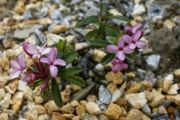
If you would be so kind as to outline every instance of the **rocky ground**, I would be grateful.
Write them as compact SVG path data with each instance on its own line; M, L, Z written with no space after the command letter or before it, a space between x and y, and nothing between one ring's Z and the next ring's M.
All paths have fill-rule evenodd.
M11 0L0 0L0 50L1 48L0 57L0 120L72 120L152 120L180 120L180 96L179 92L180 82L180 0L112 0L108 2L108 6L112 14L117 15L123 15L131 18L131 25L141 21L144 25L144 38L149 44L149 48L142 51L142 54L137 55L135 59L131 64L132 68L124 73L119 72L117 73L107 72L106 67L99 63L106 53L100 49L89 49L89 44L85 41L84 36L88 29L74 27L77 22L87 16L95 15L100 11L97 5L100 0ZM52 100L47 100L43 99L38 90L29 87L22 81L18 79L11 81L8 80L9 62L22 52L21 44L25 39L31 43L40 45L47 42L50 46L56 43L60 39L67 39L69 44L73 44L76 51L86 50L87 54L79 60L79 64L84 68L82 75L86 78L88 87L83 88L73 85L67 85L65 89L61 92L64 104L63 108L58 108ZM32 61L25 59L30 67L32 65ZM117 25L122 24L117 21L112 21Z

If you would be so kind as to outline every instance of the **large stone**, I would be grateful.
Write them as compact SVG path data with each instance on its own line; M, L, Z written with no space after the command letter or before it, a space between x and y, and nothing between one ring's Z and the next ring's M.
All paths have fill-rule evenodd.
M0 106L5 109L6 107L7 109L10 105L11 104L12 104L11 98L11 94L7 93L2 101L0 101Z
M82 117L83 113L87 112L86 111L86 109L84 105L79 104L76 108L76 112L78 116Z
M17 92L17 94L16 92L12 98L12 104L13 102L12 108L14 111L18 111L20 108L22 104L23 100L23 92Z
M107 89L102 85L99 87L99 94L98 92L99 101L100 101L105 104L109 104L111 100L111 94L109 90Z
M147 102L147 100L144 92L140 92L142 93L129 94L125 96L125 97L132 106L138 109L142 108L144 105L145 107L145 105Z
M63 115L57 112L53 112L52 116L52 120L66 120L64 116L61 116Z
M52 113L54 111L59 111L60 110L58 106L57 106L53 100L49 101L48 102L44 104L44 108L46 109L48 113Z
M111 103L108 107L106 111L104 113L107 117L113 120L119 120L119 118L126 115L127 113L125 109L117 105L118 104Z
M70 103L67 103L67 104L63 106L60 110L63 112L61 113L65 113L72 114L75 110L75 108L73 106L72 107Z
M101 62L101 60L105 57L106 53L103 51L98 49L94 49L93 52L93 59L97 62Z
M27 86L24 91L23 93L25 94L23 94L25 99L32 101L33 101L33 92L31 88Z
M36 110L31 110L27 112L27 120L38 120L38 114Z
M0 116L0 120L9 120L8 114L6 113L1 113Z
M173 102L179 106L180 106L180 94L176 94L178 95L172 95L174 96L168 95L167 94L166 99L170 101L171 102Z
M52 32L56 34L63 33L61 32L66 32L67 30L67 29L66 25L62 25L64 24L60 25L56 25L52 28Z
M142 84L140 83L138 83L133 85L126 91L129 93L136 93L140 91L142 87Z
M178 84L175 84L171 86L167 93L171 95L177 94L179 89L179 88Z
M130 110L126 118L128 120L152 120L150 118L145 115L140 111L137 109L133 109L131 110Z
M88 102L86 105L87 112L91 114L99 114L100 113L100 109L98 105L96 103L92 102Z
M159 66L159 64L161 56L157 54L152 54L154 55L151 55L146 58L146 62L149 68L150 67L152 70L156 70Z
M150 107L155 107L162 103L164 101L165 97L166 96L162 95L163 94L159 91L154 90L152 91L153 95L153 98L150 104L152 106Z
M113 82L115 84L121 84L123 81L123 74L120 72L115 73L113 72L108 72L105 77L108 81Z

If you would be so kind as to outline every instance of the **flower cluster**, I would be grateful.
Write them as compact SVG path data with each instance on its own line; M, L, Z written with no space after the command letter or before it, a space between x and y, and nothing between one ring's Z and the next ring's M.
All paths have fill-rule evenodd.
M115 53L116 55L116 57L111 61L113 62L111 62L113 66L112 69L113 72L116 72L120 70L127 69L128 67L129 66L125 63L124 62L125 58L126 58L125 54L130 54L134 52L136 48L140 48L141 49L147 47L147 44L143 41L140 40L143 34L142 30L141 32L142 24L139 23L137 24L136 25L131 27L132 26L125 26L124 29L127 34L124 35L118 40L117 45L112 44L107 46L107 48L106 48L109 53Z
M33 83L36 80L42 80L43 82L41 86L42 91L43 90L47 88L49 79L51 78L55 78L57 76L58 72L58 67L56 66L65 66L66 64L66 62L64 60L57 58L57 49L55 48L49 48L45 46L42 47L33 45L27 42L24 42L23 45L23 49L26 54L34 61L34 66L30 68L26 68L25 59L24 53L22 53L18 56L17 60L12 60L11 63L10 78L13 79L20 77L25 81L29 83Z

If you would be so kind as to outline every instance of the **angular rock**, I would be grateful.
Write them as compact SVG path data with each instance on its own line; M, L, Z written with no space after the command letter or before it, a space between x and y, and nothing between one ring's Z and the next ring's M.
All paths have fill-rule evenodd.
M178 78L180 78L180 67L179 69L177 69L174 71L174 75Z
M153 70L156 70L159 66L159 64L161 56L157 54L152 54L154 55L151 55L146 58L146 62L149 67Z
M150 118L145 115L140 111L137 109L133 109L131 110L130 110L126 118L128 120L152 120Z
M60 25L56 25L52 28L52 32L56 34L63 33L61 32L66 32L67 30L67 29L66 25L62 25L64 24Z
M172 95L174 96L167 95L166 98L168 101L173 102L179 106L180 106L180 94L176 94L178 95Z
M76 112L78 116L82 117L82 116L86 111L86 109L84 105L79 104L76 108Z
M90 46L89 45L87 42L82 42L80 43L76 43L75 46L75 50L78 51L86 48Z
M109 81L114 83L115 84L121 84L123 81L123 74L120 72L115 73L113 72L108 72L105 76L105 78Z
M9 120L8 114L6 113L1 113L0 116L0 120Z
M14 94L12 98L12 104L13 102L12 108L14 111L18 111L20 108L22 104L23 100L23 92L18 92Z
M142 87L142 84L140 83L138 83L133 85L126 91L129 93L136 93L140 91Z
M28 100L33 101L33 92L31 88L27 86L24 91L23 94L24 98Z
M150 104L152 106L150 107L155 107L162 103L164 101L165 97L166 96L162 95L163 94L159 91L154 90L152 91L153 95L153 98Z
M52 113L54 111L59 111L59 107L55 104L53 100L49 101L48 102L44 104L44 108L46 109L48 113Z
M147 102L147 100L144 92L140 92L142 93L129 94L125 96L125 97L132 106L138 109L139 109L145 106Z
M2 101L0 101L0 106L5 109L9 107L10 104L12 104L11 98L11 94L7 93Z
M111 100L111 94L108 89L106 89L102 84L99 88L99 94L98 92L99 101L105 104L109 104Z
M125 109L117 105L118 104L111 103L108 107L106 111L103 113L109 118L115 120L119 120L119 118L126 115L127 113Z
M171 95L178 94L179 87L178 84L175 84L171 86L167 93Z
M65 117L61 114L57 112L53 112L52 116L52 120L66 120Z
M96 103L92 102L88 102L86 105L86 109L88 113L93 114L99 114L100 113L100 109L98 105Z
M66 113L71 114L75 111L75 108L73 106L72 107L70 103L68 103L62 107L61 107L60 111L61 109L62 113Z

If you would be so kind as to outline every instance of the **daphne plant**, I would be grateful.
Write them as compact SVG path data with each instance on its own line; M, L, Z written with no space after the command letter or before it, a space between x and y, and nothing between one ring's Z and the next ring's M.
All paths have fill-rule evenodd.
M60 93L59 85L60 86L56 80L57 77L60 77L62 81L66 80L70 83L80 85L78 86L84 87L85 85L85 81L80 77L77 75L81 72L81 68L77 66L72 66L67 68L67 64L74 61L77 57L77 53L72 51L65 43L67 42L60 40L60 42L55 45L56 46L49 48L51 47L44 46L42 47L33 45L27 42L23 42L23 48L24 52L19 55L17 59L18 60L12 60L11 62L10 77L12 79L18 78L18 77L22 80L36 87L36 85L41 88L42 94L48 93L48 96L53 98L55 102L58 106L62 106L62 101ZM25 54L26 54L32 59L34 63L32 67L27 67L25 61Z
M125 17L121 16L115 16L109 13L105 3L101 3L100 5L101 11L97 16L90 16L84 19L77 24L77 26L83 26L91 24L96 24L94 25L98 28L94 29L86 34L86 39L93 47L104 48L106 52L107 50L107 55L103 58L102 63L102 64L106 64L110 62L111 62L112 66L112 71L115 72L123 70L128 68L128 64L124 62L129 60L126 58L130 58L130 56L134 55L138 49L144 49L148 45L143 41L141 39L143 35L142 28L142 24L138 23L136 25L132 26L128 25L129 20ZM111 23L113 19L119 20L123 23L119 30L118 27Z

